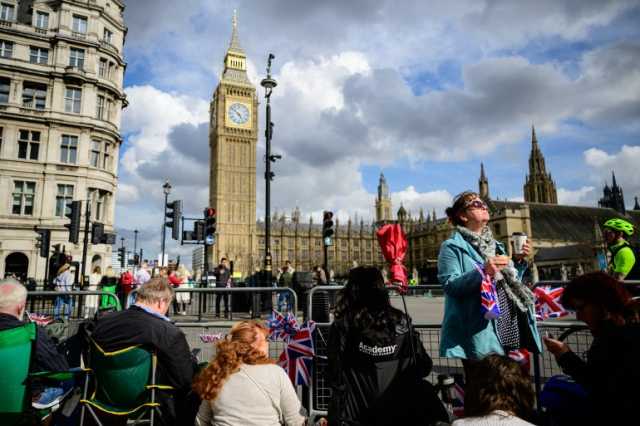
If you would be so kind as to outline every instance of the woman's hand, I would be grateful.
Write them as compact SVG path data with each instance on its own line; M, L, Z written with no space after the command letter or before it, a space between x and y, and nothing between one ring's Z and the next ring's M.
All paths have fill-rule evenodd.
M566 343L549 337L544 336L543 339L545 345L548 351L552 353L556 357L561 355L570 351L570 349Z
M531 246L529 240L528 240L524 242L522 250L522 253L518 254L514 254L514 259L518 262L520 262L527 257L528 257L531 252Z
M506 256L495 256L497 257L488 258L484 265L484 269L487 274L492 277L499 271L507 266L509 262L509 258Z

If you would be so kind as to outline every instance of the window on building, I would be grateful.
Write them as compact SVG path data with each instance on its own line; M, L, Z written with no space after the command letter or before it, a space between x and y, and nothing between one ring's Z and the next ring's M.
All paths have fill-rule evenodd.
M56 210L55 215L58 217L64 217L67 212L69 208L68 205L73 199L73 192L74 188L73 185L59 184L57 185L56 206Z
M85 68L84 67L84 59L85 51L82 49L74 48L70 48L69 65L76 68L81 69Z
M72 31L76 32L77 33L86 34L87 32L87 18L83 16L77 15L73 15L72 24Z
M101 163L100 164L100 159L102 152L102 142L98 140L92 140L92 144L90 156L90 163L92 167L99 167Z
M94 220L98 221L102 220L105 216L105 210L107 203L107 198L109 194L107 191L101 190L94 188L90 188L88 192L88 198L91 203L92 216Z
M12 196L13 200L12 209L12 214L21 215L33 215L33 210L35 190L35 182L18 181L14 181L14 190Z
M10 86L10 79L6 78L0 78L0 104L6 104L9 102Z
M15 6L11 4L5 3L1 3L0 6L0 20L5 21L14 21L15 17Z
M25 130L21 129L18 134L18 158L21 159L38 160L39 152L40 132L36 131Z
M22 102L23 106L29 108L34 108L40 110L44 110L46 106L47 85L30 82L23 82Z
M48 64L48 58L49 50L45 48L30 46L30 62L34 64Z
M104 141L103 165L103 169L106 170L111 170L111 162L113 157L111 153L111 145Z
M103 35L103 40L106 42L110 44L112 44L113 34L113 32L106 28L104 28Z
M99 77L106 78L108 77L107 72L108 74L108 63L107 59L101 58L100 57L99 64L98 73Z
M0 57L7 58L11 58L13 53L13 46L14 46L13 42L8 41L4 40L0 40Z
M68 164L76 164L77 159L77 155L78 137L70 135L63 135L61 140L60 157L60 162Z
M44 29L48 29L49 25L49 14L44 12L38 11L37 10L35 17L34 26L37 28Z
M3 129L4 128L0 127L0 155L1 157L2 149L3 133Z
M494 235L498 236L501 235L501 228L500 224L496 223L494 225Z
M81 96L82 92L80 88L67 87L65 91L65 112L76 113L80 113L81 107Z
M109 62L108 64L107 77L108 79L112 79L114 75L115 69L115 65L113 62Z
M96 118L100 120L104 120L105 118L105 109L106 100L104 96L97 96L96 111Z

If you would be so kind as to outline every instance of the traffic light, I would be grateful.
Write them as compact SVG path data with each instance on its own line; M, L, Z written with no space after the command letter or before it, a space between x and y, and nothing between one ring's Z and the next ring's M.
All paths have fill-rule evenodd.
M210 236L213 237L216 233L216 209L212 208L205 208L204 212L205 220L205 228L204 233L206 238Z
M140 257L136 252L133 257L133 263L135 266L139 266L140 264Z
M118 248L118 260L120 264L120 267L123 268L125 267L125 260L126 256L125 251L126 250L125 247L122 247Z
M70 211L65 212L65 216L70 219L70 223L63 225L69 229L69 242L76 244L78 244L79 240L80 225L81 205L81 201L72 201L65 207Z
M93 244L99 244L103 243L104 229L104 224L96 222L92 223L92 228L91 233L92 231L91 242Z
M334 233L333 227L334 223L332 219L334 214L330 211L324 211L323 216L322 235L325 246L330 246L332 241L332 237Z
M204 241L205 237L205 222L199 220L194 222L194 239L197 241Z
M36 229L34 230L38 233L38 237L36 237L36 245L39 249L39 254L41 257L48 258L49 252L50 242L51 230L47 229Z
M182 216L182 200L176 200L170 203L167 203L167 209L166 217L172 220L165 223L166 226L172 228L172 238L176 240L180 239L180 224Z

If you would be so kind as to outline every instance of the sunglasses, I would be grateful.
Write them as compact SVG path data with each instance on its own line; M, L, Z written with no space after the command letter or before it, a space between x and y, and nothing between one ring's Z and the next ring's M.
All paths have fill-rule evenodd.
M467 209L483 209L487 210L488 206L482 201L478 199L476 199L465 203L464 208Z

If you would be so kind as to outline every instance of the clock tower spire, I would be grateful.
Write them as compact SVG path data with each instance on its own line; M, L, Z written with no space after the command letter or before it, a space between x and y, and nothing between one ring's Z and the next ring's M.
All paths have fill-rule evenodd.
M224 68L218 85L214 92L210 107L209 143L210 157L209 205L217 210L217 228L216 243L208 249L208 260L211 266L215 266L222 256L234 264L234 271L246 276L259 264L259 260L254 258L257 251L256 234L256 161L257 131L257 112L258 105L255 88L248 78L246 71L246 55L239 42L237 13L233 12L231 40L224 59Z

